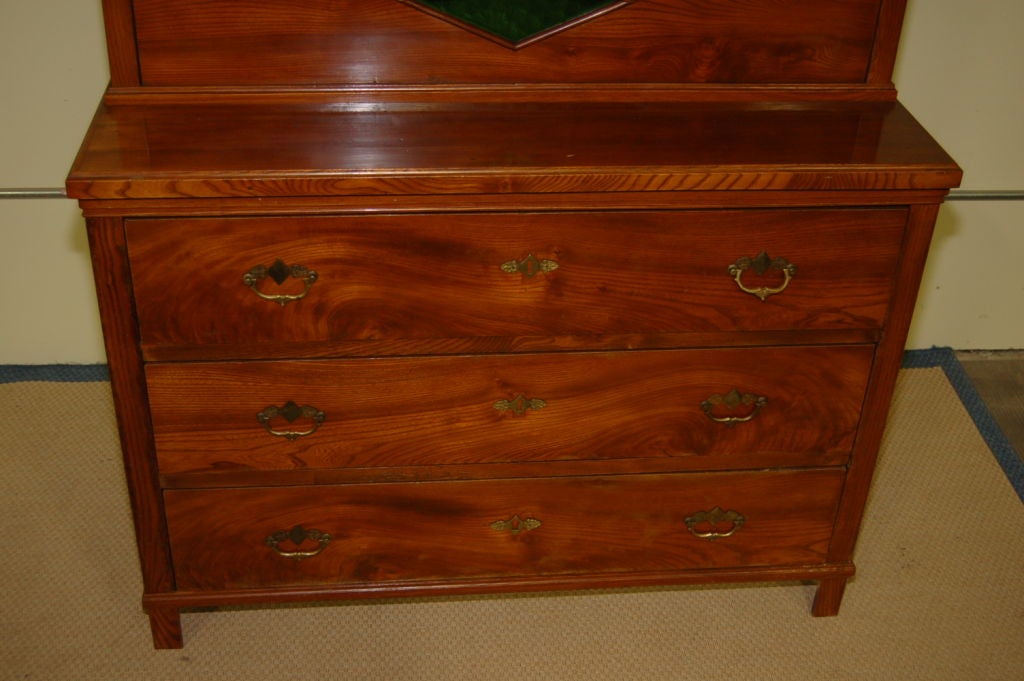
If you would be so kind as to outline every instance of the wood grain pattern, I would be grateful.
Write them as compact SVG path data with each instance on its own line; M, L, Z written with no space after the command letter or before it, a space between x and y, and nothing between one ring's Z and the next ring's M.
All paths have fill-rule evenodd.
M171 593L149 594L144 597L144 604L182 608L207 607L211 606L323 601L342 599L372 599L386 597L417 597L526 592L578 589L606 589L718 583L816 581L855 574L855 566L850 563L841 564L818 563L809 565L770 566L672 570L516 576L457 580L417 580L374 583L318 584L239 589L207 590L179 590Z
M653 192L494 194L413 196L408 195L264 197L209 198L113 199L83 200L78 203L86 215L100 217L131 215L135 217L181 217L236 216L265 217L271 214L283 217L321 215L339 217L351 215L490 212L585 211L629 209L639 211L654 210L835 207L840 206L887 207L942 203L949 189L920 189L916 190L868 190L734 191L697 190L684 192Z
M240 469L278 470L631 458L691 457L685 468L842 464L853 443L873 347L849 347L707 350L619 353L559 353L538 355L179 365L149 365L147 372L159 461L163 474ZM268 433L255 416L268 406L282 406L289 400L324 411L327 418L314 433L291 441ZM735 390L765 397L768 403L749 422L729 426L711 421L701 408L702 401ZM498 400L514 400L518 395L545 400L547 406L518 415L492 407ZM270 425L277 430L309 430L314 424L306 417L289 424L281 417ZM715 417L748 416L754 408L715 408ZM720 456L728 461L706 462Z
M911 212L897 285L893 296L891 313L885 336L878 346L878 357L870 379L864 416L844 492L830 556L838 561L849 560L853 553L862 520L898 374L900 369L904 350L939 206L915 206Z
M452 580L502 576L624 572L675 569L823 563L843 473L839 469L752 474L736 473L671 476L634 476L352 486L167 492L168 518L179 586L186 589L213 589L325 583L336 584L441 579ZM278 556L263 542L268 535L297 526L329 533L333 539L319 555L299 561ZM684 519L717 506L742 513L747 521L733 536L715 540L699 539L688 531ZM515 534L490 528L491 523L516 517L541 520L541 526ZM732 524L722 523L718 531L728 531Z
M162 606L154 604L146 605L154 647L158 649L179 649L184 647L180 617L180 611L175 607Z
M383 106L364 103L362 110L335 110L328 105L102 107L66 184L71 197L85 199L382 195L439 195L606 192L639 192L945 189L960 182L960 169L901 105L888 103L802 104L767 106L754 104L638 103Z
M891 78L906 0L637 0L514 51L397 0L103 0L113 80L66 182L86 215L155 646L181 647L180 607L328 599L762 580L819 580L813 615L835 615L839 609L938 204L962 176L956 164L897 101ZM319 272L307 296L282 307L247 289L241 275L279 260ZM789 288L763 302L739 290L726 268L763 251L798 268ZM255 413L291 400L325 410L319 431L291 442L263 431ZM729 427L709 421L699 402L734 388L769 400L752 421ZM324 553L301 561L277 556L264 540L299 525L332 533ZM716 507L743 512L747 522L734 535L709 541L687 531L684 518ZM536 277L502 271L502 264L531 256L559 263ZM546 404L518 416L492 406L520 395ZM541 520L527 531L496 531L491 523L516 518ZM264 279L263 293L296 292L293 281L276 290Z
M219 104L269 106L302 104L307 105L328 105L335 109L365 110L366 106L494 104L635 103L639 101L651 103L789 103L806 105L812 103L893 103L899 98L892 84L763 84L755 85L719 83L608 83L564 85L544 83L505 84L324 85L161 87L111 87L104 93L103 103L112 107L133 106L187 106Z
M863 83L872 50L880 0L834 0L824 3L807 0L643 0L516 51L508 49L394 0L324 0L268 4L254 0L221 0L215 4L180 0L135 0L135 8L142 80L147 86L366 83L570 83L634 82Z
M129 243L144 348L292 343L527 336L574 336L738 330L834 329L880 328L884 316L903 228L904 210L812 210L668 213L584 213L179 220L138 220L129 224ZM242 283L242 276L256 266L269 266L277 260L314 269L320 276L304 299L282 306L262 299ZM761 252L793 262L798 271L787 289L763 302L739 288L727 269L741 257L755 257ZM557 262L559 269L531 277L503 272L501 265L532 256ZM782 273L770 271L760 278L752 272L745 275L745 285L780 285ZM264 293L298 293L302 285L291 279L279 287L268 279Z
M131 503L144 587L147 593L167 591L173 588L174 582L164 521L162 501L158 487L156 466L141 354L138 344L138 338L124 236L123 219L94 219L87 220L87 231L115 407L126 479Z
M227 487L263 487L305 485L319 485L507 479L693 472L757 469L793 465L831 465L848 459L847 455L833 452L816 455L794 455L783 452L760 452L721 456L688 456L640 458L536 460L499 463L477 463L433 465L410 465L394 467L320 468L293 468L286 470L226 467L188 472L160 474L162 489L211 489Z
M874 47L867 79L868 83L872 83L884 86L892 86L892 77L895 64L901 31L906 8L907 0L884 0L880 4L879 18Z
M848 577L843 576L823 580L819 583L812 606L812 615L816 617L830 617L838 615Z
M138 58L138 47L136 39L133 8L130 0L102 0L107 48L111 79L110 83L112 87L129 87L141 85Z

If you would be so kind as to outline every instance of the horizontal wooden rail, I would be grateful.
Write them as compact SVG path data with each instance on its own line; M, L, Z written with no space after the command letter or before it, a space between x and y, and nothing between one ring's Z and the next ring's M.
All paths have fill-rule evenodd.
M962 189L951 191L946 200L953 201L1013 201L1024 200L1024 190L982 190ZM67 198L65 189L57 187L47 188L0 188L0 199L62 199Z

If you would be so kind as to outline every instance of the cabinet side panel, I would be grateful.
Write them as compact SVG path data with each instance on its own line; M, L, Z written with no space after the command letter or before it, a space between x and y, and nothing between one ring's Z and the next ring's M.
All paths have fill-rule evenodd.
M880 7L879 20L875 43L870 68L867 79L868 83L882 85L890 85L892 78L905 12L907 0L883 0Z
M855 447L841 502L834 537L829 554L830 561L848 561L854 549L890 407L897 376L900 369L908 332L939 206L935 205L911 206L901 262L885 335L877 350L862 417L862 425Z
M117 218L92 218L87 221L88 233L101 319L103 328L126 476L132 506L145 590L149 593L169 591L173 586L162 500L158 489L148 405L141 357L139 353L130 278L125 251L123 221Z
M108 57L111 76L111 85L115 87L126 87L137 86L141 83L134 20L134 12L131 0L102 0L106 32Z

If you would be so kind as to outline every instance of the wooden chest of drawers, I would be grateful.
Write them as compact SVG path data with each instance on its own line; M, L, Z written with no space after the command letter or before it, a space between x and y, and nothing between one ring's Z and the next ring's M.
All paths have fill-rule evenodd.
M570 21L515 42L436 3L387 0L300 3L306 11L254 10L251 1L105 1L113 80L67 182L86 214L155 645L181 646L180 609L218 604L610 586L802 579L820 582L814 615L837 614L938 205L961 171L897 102L889 79L904 5L897 0L841 0L825 8L799 0L729 3L684 0L584 3Z

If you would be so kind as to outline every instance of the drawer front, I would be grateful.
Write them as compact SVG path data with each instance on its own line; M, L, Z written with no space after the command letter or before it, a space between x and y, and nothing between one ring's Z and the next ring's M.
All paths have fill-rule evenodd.
M164 493L178 589L211 589L313 584L360 584L582 573L651 572L740 566L821 564L825 559L843 478L841 470L809 470L794 472L652 475L514 480L168 491Z
M835 464L846 461L856 432L873 350L870 346L723 349L294 361L148 365L147 376L158 458L163 474L227 471L678 457L680 469Z
M390 341L705 332L738 330L877 329L884 319L905 219L902 209L849 209L841 210L783 210L498 214L131 220L128 225L128 240L143 348L223 346L258 347L280 343Z

